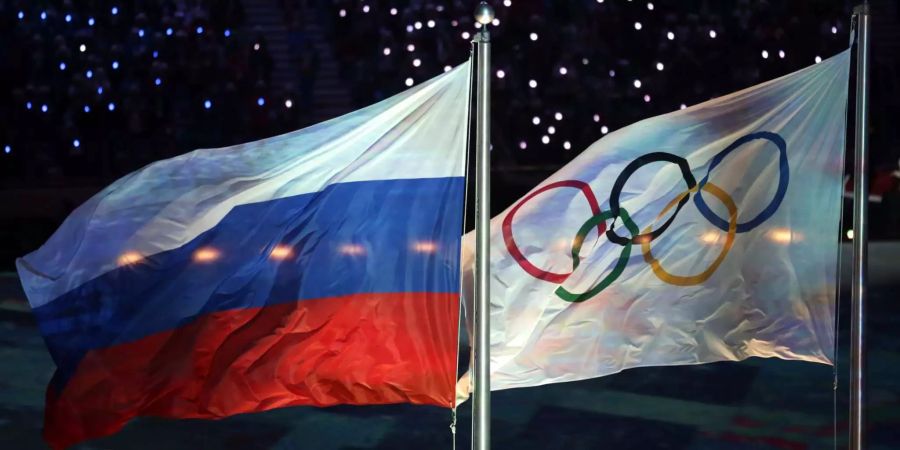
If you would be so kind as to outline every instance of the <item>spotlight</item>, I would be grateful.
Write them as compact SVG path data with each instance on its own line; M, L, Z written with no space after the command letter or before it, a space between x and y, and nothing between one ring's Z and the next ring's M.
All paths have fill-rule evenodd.
M556 112L554 115L555 120L560 121L563 119L563 114L560 112Z
M211 109L212 105L212 102L208 99L204 101L204 108L208 110Z
M636 88L640 88L642 85L641 81L637 79L635 81L634 79L633 86Z
M820 63L822 60L823 59L819 56L816 56L815 59L815 63Z
M289 109L292 108L293 104L291 99L286 99L285 102L285 107Z
M663 71L664 69L664 64L660 62L657 62L656 65L656 69L659 71Z
M113 102L109 102L111 103L108 103L108 110L110 111L114 111L116 107L114 103Z
M505 72L502 70L497 70L496 73L497 78L499 79L503 79L505 76Z
M264 97L259 97L257 100L257 105L259 106L263 106L265 105L265 101Z
M531 32L529 36L531 41L537 41L538 39L538 35L539 34Z
M540 118L541 117L535 116L532 119L532 123L535 125L539 125L541 121Z
M606 135L609 131L608 127L604 125L605 126L601 126L601 133L605 135L605 133Z
M676 35L672 32L671 31L667 32L667 39L670 40L674 40L675 36Z
M412 61L412 65L415 67L419 67L421 64L421 63L420 59L417 58Z
M196 32L198 35L203 33L204 29L202 26L198 26L197 28L196 26Z
M527 143L524 141L520 141L519 144L519 148L523 150L527 149Z
M413 86L414 82L415 81L411 78L406 78L405 80L405 84L408 88L409 87Z
M637 30L641 30L642 28L642 24L639 22L635 22L634 25L634 29Z
M767 51L765 50L763 50L761 54L763 59L767 59L769 55Z
M73 142L73 147L75 148L79 148L80 146L80 141L78 139L74 139Z
M549 136L545 135L543 135L541 139L542 143L545 144L549 144L550 140Z
M571 143L569 141L565 141L563 144L563 148L566 150L572 149L571 148Z
M713 39L715 39L717 36L717 34L715 30L710 30L709 33L709 37Z
M536 88L538 85L537 81L532 79L528 81L530 82L528 83L530 88Z
M81 44L79 47L80 52L84 53L86 50L86 46L85 44Z
M386 47L387 48L384 48L383 53L386 57L387 56L391 54L391 49Z

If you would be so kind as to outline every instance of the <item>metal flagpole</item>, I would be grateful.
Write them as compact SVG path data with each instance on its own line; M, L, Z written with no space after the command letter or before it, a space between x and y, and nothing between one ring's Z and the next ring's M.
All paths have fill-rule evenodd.
M869 90L868 67L870 50L869 45L869 35L870 17L868 3L853 8L858 24L857 47L855 146L854 195L853 222L853 263L851 313L851 367L850 450L862 450L865 446L865 426L866 422L865 405L866 401L865 388L866 355L865 341L867 257L868 233L867 227L868 215L868 108Z
M487 28L494 18L494 10L483 0L475 9L475 20L482 25L480 33L475 36L477 55L476 82L476 186L475 220L476 240L474 291L474 381L472 450L490 450L490 344L489 339L490 321L489 282L490 246L490 47L490 37Z

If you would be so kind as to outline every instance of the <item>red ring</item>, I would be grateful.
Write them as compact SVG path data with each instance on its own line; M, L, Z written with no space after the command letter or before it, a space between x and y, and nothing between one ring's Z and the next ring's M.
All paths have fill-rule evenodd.
M512 256L525 271L536 278L559 284L566 280L572 272L563 274L546 271L534 266L520 251L514 240L512 232L512 220L519 208L536 195L549 190L560 187L569 187L578 188L585 196L594 215L600 214L601 210L593 191L587 183L576 180L562 180L545 185L526 196L510 210L503 220L501 229L507 249ZM599 235L606 231L605 221L601 221L597 227Z

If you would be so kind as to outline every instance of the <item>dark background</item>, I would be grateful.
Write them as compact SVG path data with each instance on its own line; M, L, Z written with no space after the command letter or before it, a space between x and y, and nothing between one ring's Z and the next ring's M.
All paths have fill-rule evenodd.
M39 247L72 209L113 180L148 163L198 148L225 146L287 132L383 99L467 59L475 1L182 0L178 1L0 1L0 273L0 354L0 448L44 448L39 436L44 387L53 369L13 273L14 259ZM647 0L493 1L500 25L493 27L492 206L497 213L611 130L792 72L848 48L851 1ZM846 368L839 365L839 391L833 396L833 368L802 363L755 359L747 362L633 370L597 380L494 393L494 448L639 449L833 449L835 426L842 446L846 435ZM900 218L898 161L900 157L900 6L894 1L873 1L871 138L873 269L876 278L871 299L872 449L900 448L900 348L896 288ZM138 420L121 433L82 448L232 448L289 449L448 448L450 441L447 410L400 405L387 407L294 408L218 421ZM460 410L460 448L468 448L468 404ZM840 323L844 343L848 321Z

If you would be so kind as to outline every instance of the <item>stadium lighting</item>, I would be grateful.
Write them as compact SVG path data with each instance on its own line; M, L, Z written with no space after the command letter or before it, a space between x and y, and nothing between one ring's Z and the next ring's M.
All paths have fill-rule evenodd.
M550 140L549 136L545 135L543 135L541 139L542 143L545 144L549 144Z
M414 52L415 50L415 45L413 44L409 44L407 47L408 52Z
M551 126L548 127L547 132L547 133L551 135L555 134L556 129L555 128L555 127L551 125Z
M167 28L165 33L167 36L171 36L173 34L173 30L170 26L169 28Z
M715 39L717 36L717 32L714 30L710 30L709 33L709 37L713 39Z
M69 23L70 22L72 21L72 17L71 14L66 14L65 17L65 22Z
M196 32L198 35L203 33L204 29L202 26L198 26L196 29Z
M223 35L227 38L231 36L231 30L229 29L225 29Z
M48 106L49 105L43 104L42 103L41 110L43 113L47 113L49 109Z
M208 99L207 98L204 102L204 108L208 110L211 109L212 105L212 102Z
M604 125L605 126L601 126L601 133L605 135L605 133L606 135L609 131L608 127Z
M664 64L660 62L657 62L656 65L656 69L659 71L663 71L664 69Z
M414 82L414 80L413 79L408 77L408 78L405 79L405 84L408 88L409 87L413 86Z
M416 21L414 24L414 28L417 30L421 29L422 27L422 23L420 21Z
M567 68L565 67L560 67L559 69L559 73L562 75L566 75L567 73Z
M393 15L397 15L398 11L396 8L391 8L390 11L390 15L395 16Z
M85 44L81 44L79 47L79 51L83 53L86 52L86 46Z
M785 54L784 50L779 50L779 58L784 59L786 54Z
M616 73L615 70L611 70L613 69L609 70L609 72L608 72L610 77L615 77Z
M363 13L368 13L370 10L370 6L368 5L364 5L362 9Z
M768 50L763 50L761 54L763 59L767 59L769 55L767 51Z
M535 116L532 119L532 123L535 125L539 125L541 121L540 118L541 117Z
M461 33L461 36L464 40L468 40L470 37L470 33L466 31L465 31Z
M113 70L117 70L119 68L119 64L118 61L113 61L111 65L111 66Z
M654 10L654 6L653 3L648 2L647 7L648 10Z
M600 119L600 118L599 114L594 114L593 117L593 121L599 123Z
M4 153L6 154L10 154L12 150L11 146L9 145L5 145L4 149Z
M74 139L73 142L73 147L75 148L79 148L80 146L80 140L76 139Z
M652 100L651 99L650 95L646 94L645 94L643 98L646 103L648 103Z
M519 148L523 150L527 149L527 142L524 141L520 141L519 144Z
M88 25L92 27L94 26L95 22L94 18L92 17L91 16L88 20Z
M89 113L90 111L91 110L89 105L84 105L83 109L84 113Z
M162 82L163 81L159 78L156 78L154 81L154 82L156 86L160 86Z
M427 23L427 27L430 28L434 28L436 26L436 22L433 20L429 20Z
M387 47L385 49L384 47L383 53L386 57L387 56L391 54L391 49Z
M260 44L258 43L254 43L253 47L254 51L259 51L260 49Z
M686 105L682 103L683 104L681 104L679 109L686 109Z
M831 29L832 34L837 34L837 28L836 26L832 26Z
M114 102L109 102L108 105L108 110L110 111L114 111L116 107Z
M92 79L93 75L93 74L92 70L87 70L85 76L86 74L86 78L91 79Z
M285 107L289 109L292 108L293 104L292 100L290 99L286 99L285 102Z
M672 40L674 40L675 36L676 35L672 32L670 31L668 32L667 33L667 39L671 41Z
M538 34L533 32L531 33L530 33L529 37L531 41L537 41L538 39Z
M496 75L498 79L502 79L505 77L505 73L502 69L496 71Z
M640 88L642 85L641 81L637 79L635 79L633 83L633 86L636 88Z
M263 106L265 105L265 101L264 97L259 97L257 100L257 105L259 106Z
M139 29L137 34L138 34L139 37L144 37L145 33L146 32L142 29Z
M111 9L111 14L113 15L117 15L118 13L118 8L114 6Z
M563 114L560 112L556 112L554 115L555 120L560 121L563 119Z
M60 71L64 71L66 68L66 63L64 62L60 62L59 67Z
M47 15L46 11L42 11L40 14L40 18L42 21L47 19Z
M820 63L822 60L823 59L819 56L816 56L815 59L815 63Z
M25 16L23 11L19 11L17 15L18 19L20 20L24 19L24 15Z
M421 60L417 58L412 61L412 65L415 67L419 67L421 64Z
M26 108L27 110L31 110L32 108L32 104L29 100L27 103L26 101Z
M563 148L566 150L570 150L571 148L571 143L569 141L565 141L563 144Z
M341 9L339 12L339 17L345 17L346 15L347 14L345 9Z
M642 24L639 22L635 22L634 25L634 29L637 30L641 30L642 28Z
M530 79L528 83L530 88L536 88L538 85L537 81L533 79Z

